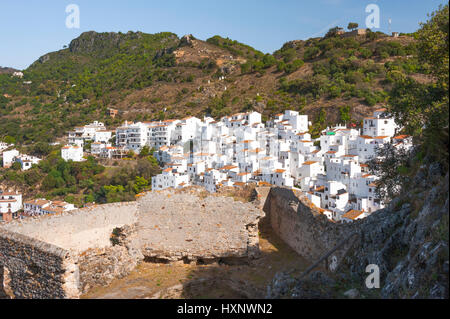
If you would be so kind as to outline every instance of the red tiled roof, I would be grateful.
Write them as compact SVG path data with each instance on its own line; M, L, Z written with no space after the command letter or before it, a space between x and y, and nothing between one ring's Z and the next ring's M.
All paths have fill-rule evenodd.
M348 218L353 220L357 218L358 217L364 213L361 211L355 210L351 210L349 211L342 216L344 218Z

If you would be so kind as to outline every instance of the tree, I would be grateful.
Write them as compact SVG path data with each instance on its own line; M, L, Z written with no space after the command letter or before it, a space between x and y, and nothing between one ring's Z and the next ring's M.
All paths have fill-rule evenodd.
M396 81L389 97L389 109L400 125L405 127L406 132L415 136L424 152L448 167L448 140L449 96L448 88L449 74L449 4L447 4L432 14L427 22L422 25L421 29L417 32L418 46L418 57L423 67L428 69L434 80L430 83L420 83L410 77L399 77Z
M33 155L34 154L40 156L45 156L49 154L51 150L51 148L49 144L44 142L37 142L32 148Z
M337 36L339 32L343 31L343 28L337 26L335 27L334 27L330 29L329 30L325 36L325 38L333 37Z
M14 137L10 136L5 136L7 137L3 137L5 138L3 139L5 143L10 144L14 144L16 143L16 139Z
M357 23L351 22L349 23L347 28L352 31L357 29L359 26L359 24Z
M296 59L291 63L285 66L285 72L289 74L294 72L301 68L304 64L304 61L300 59Z
M351 118L350 111L350 106L343 106L339 108L340 116L340 120L345 123L350 122Z
M18 162L14 162L11 167L13 170L17 170L15 171L21 170L21 164Z
M386 202L400 195L403 187L409 181L408 174L410 167L410 152L402 148L396 148L390 143L378 149L376 157L368 162L369 168L372 174L378 176L376 192L379 198Z
M366 28L366 39L371 40L369 41L373 41L377 39L378 37L378 33L372 31L372 30L368 28L367 30Z
M148 146L144 146L141 150L139 154L139 157L143 158L144 157L148 156L150 153L150 147Z
M277 61L274 56L270 54L266 54L263 58L263 60L264 68L268 68L276 64L277 62Z
M148 188L149 183L145 178L138 176L136 176L133 188L135 193L137 194L142 192L147 186Z

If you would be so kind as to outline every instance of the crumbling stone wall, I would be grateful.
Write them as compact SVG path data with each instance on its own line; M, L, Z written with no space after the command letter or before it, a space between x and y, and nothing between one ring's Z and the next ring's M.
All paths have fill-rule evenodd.
M118 203L102 205L86 208L57 215L51 215L34 218L30 218L4 225L2 228L18 233L46 242L65 249L77 252L82 252L92 248L99 248L111 246L110 237L111 233L114 228L135 223L138 211L136 202Z
M139 215L137 223L139 245L144 256L150 258L172 262L183 260L191 262L202 261L209 261L224 258L250 258L257 257L259 253L258 220L265 214L251 203L244 203L236 201L229 197L208 196L203 198L195 189L185 192L180 192L168 190L163 192L155 192L149 193L139 199Z
M88 208L53 216L47 216L9 223L0 228L0 265L5 267L9 270L8 290L13 291L13 297L18 298L48 299L61 298L78 298L87 287L110 283L112 276L120 277L126 275L135 267L137 262L135 256L128 254L128 250L125 246L112 247L110 239L113 229L134 223L137 215L137 203L116 203Z
M50 244L42 242L20 234L10 232L6 230L1 230L0 235L0 267L8 270L8 278L3 278L3 282L8 283L4 290L8 290L12 291L15 298L32 298L36 299L55 298L71 298L78 297L77 290L78 292L77 268L69 266L75 264L71 256L68 251Z
M352 232L354 228L352 224L336 224L331 222L314 206L310 202L306 196L300 192L296 192L290 189L282 188L271 188L264 206L264 210L274 232L299 254L313 262L314 262L331 249L335 247L338 242L344 239ZM336 258L340 259L341 256L346 250L347 245L335 253Z
M120 279L129 274L144 258L138 245L136 227L136 225L127 225L118 229L118 236L116 236L116 243L113 247L90 249L80 254L78 261L80 272L80 289L84 294L91 288L97 286L104 286L109 284L116 278Z
M153 258L157 260L198 262L226 258L256 258L259 252L258 221L265 214L250 203L241 203L229 197L202 197L200 192L194 190L184 193L170 191L156 192L142 196L137 202L102 205L53 216L46 216L13 222L0 227L0 267L4 266L9 270L8 287L14 298L77 298L92 287L109 284L113 279L125 276L144 258ZM114 233L119 235L111 239L114 229L120 229Z

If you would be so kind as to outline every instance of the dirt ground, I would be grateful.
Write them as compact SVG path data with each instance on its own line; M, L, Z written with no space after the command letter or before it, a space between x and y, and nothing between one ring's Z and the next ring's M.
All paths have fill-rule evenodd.
M92 288L89 292L82 296L83 299L129 299L164 298L212 299L229 298L241 299L246 298L263 298L265 294L267 285L272 279L276 272L293 268L298 269L298 273L305 269L309 264L284 243L278 236L273 233L265 220L260 223L260 241L261 257L249 264L227 265L156 264L143 262L127 277L113 281L109 286ZM169 293L174 287L177 293Z

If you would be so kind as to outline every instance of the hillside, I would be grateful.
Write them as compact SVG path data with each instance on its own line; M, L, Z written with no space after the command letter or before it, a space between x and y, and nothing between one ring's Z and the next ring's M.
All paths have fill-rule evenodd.
M407 74L424 81L428 80L416 58L415 38L406 35L395 38L371 32L364 36L344 37L337 35L287 43L273 54L264 54L244 44L217 36L204 41L188 36L181 38L172 33L145 34L140 32L116 33L85 32L62 50L44 55L24 71L25 77L20 80L0 73L0 129L3 136L12 136L17 142L27 144L38 141L49 142L64 135L68 129L95 119L105 121L108 126L117 125L124 120L147 120L183 117L187 115L220 117L240 111L255 110L262 113L264 119L289 108L309 114L316 123L315 132L328 124L346 121L359 121L378 107L385 104L393 79L400 74ZM120 110L120 116L114 120L107 117L106 110L111 107ZM6 92L11 98L2 97Z
M0 74L11 74L17 71L16 69L8 67L1 67L0 65Z

